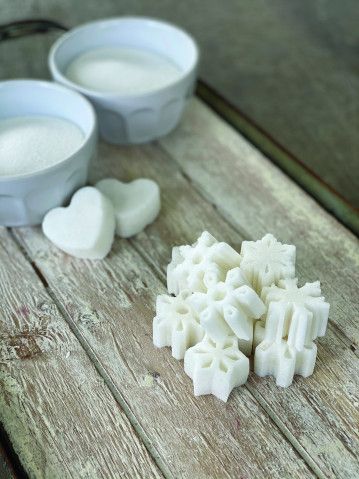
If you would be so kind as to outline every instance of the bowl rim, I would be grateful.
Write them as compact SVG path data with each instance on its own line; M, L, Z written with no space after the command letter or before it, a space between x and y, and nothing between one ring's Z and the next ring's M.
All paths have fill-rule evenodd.
M191 76L198 66L200 55L200 50L196 41L187 31L170 22L151 17L141 16L123 16L121 17L113 17L87 22L71 29L59 37L53 44L50 49L48 57L48 65L53 78L70 88L80 92L84 95L94 98L101 99L107 99L128 100L145 98L161 92L165 92L181 83L184 80ZM115 91L111 92L103 92L84 87L70 80L58 67L55 58L58 49L66 42L83 30L90 30L94 28L102 28L107 25L124 23L131 22L155 24L168 29L174 30L182 34L189 40L194 52L194 60L191 66L174 80L166 86L150 90L149 92L125 94L120 94Z
M0 175L0 183L25 180L43 175L57 170L67 163L71 162L74 158L77 155L85 149L93 138L97 138L97 118L93 106L89 100L79 93L60 84L53 82L44 80L21 78L0 81L0 91L6 87L19 87L27 85L33 85L37 87L51 89L74 96L86 106L90 121L90 127L87 133L84 132L84 137L81 144L71 155L60 161L54 164L37 171L28 173L12 175ZM74 121L72 122L83 131L81 125L80 125ZM4 116L3 119L8 118L16 118L16 116L8 117ZM53 115L47 115L56 118L61 118L61 116L57 117Z

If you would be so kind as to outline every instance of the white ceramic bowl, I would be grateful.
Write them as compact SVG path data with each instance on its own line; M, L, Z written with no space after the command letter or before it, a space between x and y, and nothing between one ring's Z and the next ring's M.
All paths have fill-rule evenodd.
M22 116L36 116L40 115L51 116L66 119L77 125L84 132L84 139L79 149L69 157L54 165L33 173L13 176L0 176L0 225L7 226L32 225L41 223L43 217L48 210L62 204L67 201L74 191L86 183L90 161L95 152L97 140L97 129L96 116L92 106L86 99L77 93L54 83L35 80L12 80L0 82L0 119Z
M192 94L196 78L198 59L198 49L193 39L185 32L170 24L153 19L137 17L124 17L93 22L74 29L60 37L52 47L49 56L49 65L53 78L57 81L86 95L93 104L98 115L100 132L105 141L120 144L144 143L164 135L171 131L177 124L183 111L186 99ZM112 46L122 46L147 49L170 59L182 70L182 74L170 85L141 95L124 95L90 90L70 81L65 75L66 67L78 56L92 49Z

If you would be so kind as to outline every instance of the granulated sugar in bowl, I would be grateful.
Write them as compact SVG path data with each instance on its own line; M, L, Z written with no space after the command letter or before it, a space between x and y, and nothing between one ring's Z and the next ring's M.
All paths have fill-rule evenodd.
M94 154L97 142L97 127L96 116L92 106L85 98L73 91L53 83L35 80L12 80L0 82L0 225L14 226L40 224L47 211L66 202L74 191L86 183L90 161Z

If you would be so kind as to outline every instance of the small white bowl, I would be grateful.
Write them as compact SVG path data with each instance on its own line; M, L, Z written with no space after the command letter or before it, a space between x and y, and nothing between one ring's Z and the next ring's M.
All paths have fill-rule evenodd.
M192 94L195 84L199 53L195 41L184 31L170 24L149 18L135 17L124 17L93 22L74 29L60 37L51 48L49 56L49 65L53 79L86 95L93 104L98 115L100 132L103 138L110 143L125 144L144 143L169 133L178 123L183 111L187 98ZM174 82L167 86L148 93L137 95L124 95L90 90L70 81L65 74L67 66L78 56L97 47L123 46L144 49L157 53L171 60L181 69L182 73Z
M54 83L36 80L12 80L0 82L0 120L14 117L43 115L69 120L80 128L84 134L83 144L71 156L56 164L36 172L27 174L10 176L0 176L0 225L7 226L35 225L41 223L43 217L48 210L62 204L67 201L74 191L86 183L90 161L96 151L97 137L97 129L96 116L92 106L84 97L75 92Z

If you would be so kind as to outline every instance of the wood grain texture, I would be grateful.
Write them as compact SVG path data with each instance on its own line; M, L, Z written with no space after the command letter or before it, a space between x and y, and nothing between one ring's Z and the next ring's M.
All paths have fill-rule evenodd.
M320 0L305 0L289 2L285 0L255 0L249 1L227 0L224 6L216 0L207 0L204 8L202 2L166 0L155 2L118 0L87 0L86 5L70 0L13 0L1 3L0 22L29 17L49 17L72 26L91 20L110 16L135 14L155 16L176 23L190 31L196 38L202 50L200 75L208 82L255 121L355 206L359 207L358 140L357 129L359 123L357 57L359 11L356 0L346 0L345 4ZM31 55L31 48L27 39L7 43L0 51L9 49L9 58L16 58L21 51L27 54L12 70L21 76L47 76L46 59L46 47L52 43L43 36L38 36L36 54Z
M335 326L330 325L327 336L319 341L318 363L315 375L311 378L304 380L298 378L292 387L284 391L277 388L272 379L262 380L253 375L249 387L266 409L280 426L284 426L291 435L291 439L296 438L316 464L326 475L336 477L347 477L357 471L355 456L359 453L357 439L357 425L359 418L353 398L357 386L358 363L348 341L340 334ZM175 161L167 153L152 145L144 147L124 148L118 154L118 149L107 145L102 145L99 158L92 171L92 181L112 174L127 181L142 175L155 179L160 182L163 205L162 213L155 224L131 241L136 248L164 280L165 268L169 260L173 244L191 244L203 230L207 229L218 238L227 241L239 250L241 241L249 238L244 236L224 220L213 205L204 200L194 189ZM317 273L313 267L307 271L301 267L301 278ZM325 453L322 444L331 444L331 449ZM349 303L345 313L354 314ZM263 159L262 169L266 167L267 160ZM340 238L341 243L345 244L345 238ZM355 269L351 278L355 280ZM316 401L312 400L314 390ZM328 429L328 423L334 425ZM355 304L356 296L351 301ZM343 322L345 317L341 312Z
M276 387L272 378L259 380L252 374L247 387L278 426L306 459L319 477L349 477L359 473L355 459L357 452L356 419L358 419L354 402L357 372L354 355L342 334L336 335L336 328L330 327L326 338L320 340L318 364L314 375L308 379L296 379L292 387L285 390ZM249 237L241 234L223 218L212 204L203 199L183 174L178 163L158 145L121 148L101 144L98 161L92 167L91 182L111 175L127 181L142 175L157 180L160 184L162 196L162 212L157 221L129 242L151 266L159 278L164 282L164 272L173 244L192 243L205 228L217 237L229 242L239 250L242 239ZM127 288L124 261L140 272L143 268L126 241L116 240L115 253L111 253L105 265L97 263L92 274L90 266L82 267L82 263L65 256L69 269L63 272L64 256L49 244L36 229L20 229L16 233L62 302L71 295L76 297L77 304L72 304L67 310L73 321L77 323L78 310L94 310L107 321L112 322L112 315L117 316L116 303L109 305L113 300L108 286L103 286L103 281L108 281L102 269L106 270L117 291ZM157 357L157 351L152 351L150 325L153 313L154 297L138 292L129 292L130 304L120 323L135 317L147 324L146 339L142 360L147 361L147 355ZM115 358L107 351L114 348L103 343L108 333L103 332L103 325L93 338L80 325L79 329L84 335L106 370L114 371ZM136 368L135 378L151 375L151 371L159 372L162 381L170 381L171 386L166 387L172 391L184 371L173 364L167 350L160 358L170 360L172 371L163 378L165 365L160 365L152 359L148 371ZM149 277L145 282L155 293L162 289L154 278ZM129 324L130 332L120 334L130 337L135 334L137 344L141 342L134 324ZM137 353L123 350L128 366L133 369L133 356ZM149 428L146 419L135 414L145 431ZM145 302L148 308L138 314L139 301ZM126 393L126 401L132 405L132 390ZM199 399L204 406L207 415L209 406L207 400ZM64 285L58 283L58 278L70 278ZM133 273L137 281L144 281L140 273ZM228 416L227 408L221 415L222 421ZM111 372L112 379L117 385L116 372ZM102 339L100 346L96 338L100 334ZM100 293L93 288L102 286ZM132 259L126 260L128 253ZM196 400L189 406L193 408ZM177 386L182 390L182 383ZM236 394L233 401L238 401ZM147 409L147 414L154 414ZM264 168L267 160L263 160Z
M49 245L38 229L21 229L16 233L49 283L51 295L59 305L93 362L140 435L139 440L40 283L21 258L21 278L8 259L4 264L7 281L19 287L5 293L20 311L21 324L12 325L18 314L7 306L6 327L0 353L5 359L5 422L21 459L32 477L57 477L60 466L63 477L115 477L122 466L130 477L155 475L159 473L140 442L142 438L168 477L305 477L358 478L357 368L354 354L357 340L358 296L358 241L253 148L199 102L194 101L179 129L160 144L134 148L101 147L101 161L94 165L92 180L112 174L127 180L140 175L159 180L163 193L163 210L157 222L130 242L117 240L113 252L103 264L73 260ZM155 294L163 292L163 273L172 245L191 242L205 228L238 248L242 240L256 238L270 230L282 240L298 245L298 269L301 282L321 279L326 298L332 303L331 324L327 336L319 341L318 363L312 378L297 379L289 390L278 389L271 378L261 379L251 375L246 387L238 389L225 406L213 398L192 398L192 384L184 374L182 365L171 358L168 350L155 350L152 345L151 326ZM224 26L234 41L243 33L247 40L236 69L249 68L250 75L237 90L237 80L229 95L240 95L247 112L297 142L300 153L305 152L311 163L319 158L325 166L326 179L344 187L353 198L352 150L336 146L346 145L353 129L331 99L323 110L328 90L314 87L313 61L305 74L307 85L305 96L317 95L308 133L298 112L312 104L301 99L289 103L285 88L277 92L285 97L276 116L263 98L278 105L268 73L270 43L261 51L266 59L264 66L256 58L253 72L250 66L254 36L264 45L251 24L274 24L281 1L270 11L256 1L247 7L244 29L238 26L239 17L231 14L233 21L225 22L226 10L211 0L206 8L215 21L211 28L200 4L191 7L192 15L188 15L188 2L165 1L148 6L141 2L86 2L86 8L69 0L13 0L1 12L1 21L28 16L49 16L72 25L96 18L125 13L145 13L169 19L188 27L206 48L202 67L206 77L217 72L222 82L230 79L226 68L219 68L215 58ZM0 44L0 77L48 77L46 54L57 34L48 34ZM342 126L328 135L317 127L322 113ZM29 304L36 327L31 323L31 334L22 316L28 314L22 304ZM4 251L19 254L6 233L2 233ZM293 61L287 75L294 78L303 65ZM322 158L308 154L312 145L324 152ZM34 302L38 295L45 299L45 313ZM352 105L350 88L339 100ZM356 119L356 109L349 111L351 120ZM336 164L341 164L340 174L334 175ZM285 105L290 113L290 122L284 114ZM123 441L115 432L125 430ZM50 331L49 339L43 335L44 327ZM225 40L226 48L236 42ZM122 465L124 453L129 466ZM227 66L229 57L220 55ZM22 285L32 283L27 292Z
M269 231L282 241L297 245L297 271L301 282L320 280L324 294L332 305L330 319L354 344L358 345L358 328L359 306L358 300L359 282L359 244L357 238L325 211L258 151L200 101L195 100L190 105L180 126L176 131L160 141L161 146L176 160L182 171L192 182L201 195L216 207L223 217L247 238L259 238Z
M212 397L194 398L192 383L183 370L183 364L173 359L167 349L157 350L152 344L152 323L156 295L164 292L165 288L127 240L117 239L109 256L101 262L80 261L69 257L58 250L45 239L39 229L22 228L16 231L49 283L54 293L63 305L78 335L84 338L89 349L109 377L120 401L126 403L163 464L166 464L173 478L230 478L234 477L281 478L312 477L310 470L246 388L238 388L227 405Z
M28 263L5 229L0 229L0 290L1 304L0 319L0 418L26 471L31 478L75 478L162 477L154 462L137 436L126 416L121 410L98 374Z
M272 379L260 379L253 375L249 385L250 389L280 427L284 427L288 432L292 441L296 439L325 475L336 477L348 477L357 470L355 456L359 453L357 439L357 422L359 418L352 400L357 384L358 366L355 355L341 335L336 334L337 329L330 326L327 336L319 341L319 356L315 376L305 380L298 378L292 387L284 391L276 387ZM239 250L241 241L245 238L226 222L211 204L204 200L193 188L187 178L183 176L179 166L171 157L156 146L139 147L118 149L107 145L102 145L98 160L92 171L93 182L111 174L128 181L141 175L155 179L160 182L163 206L162 213L154 225L131 241L138 251L152 266L164 280L165 267L169 261L172 245L192 243L201 232L207 228L217 237L229 242ZM324 453L323 444L331 444L331 450ZM317 392L316 401L312 400L313 391ZM334 426L328 429L328 422ZM345 441L342 435L347 435Z

